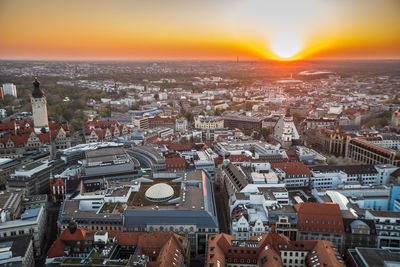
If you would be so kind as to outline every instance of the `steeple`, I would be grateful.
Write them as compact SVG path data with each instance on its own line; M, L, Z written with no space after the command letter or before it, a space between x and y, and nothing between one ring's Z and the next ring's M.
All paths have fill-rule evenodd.
M38 80L37 73L35 76L35 79L33 83L34 89L32 93L32 97L36 98L40 98L44 96L45 96L45 95L44 91L40 89L40 82Z

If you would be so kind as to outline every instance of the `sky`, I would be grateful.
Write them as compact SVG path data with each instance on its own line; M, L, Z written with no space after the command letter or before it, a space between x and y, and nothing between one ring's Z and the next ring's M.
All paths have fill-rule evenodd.
M140 0L0 0L0 59L59 60L177 60L204 59L233 60L239 59L277 60L332 59L400 59L400 0L282 0L278 1L260 0Z

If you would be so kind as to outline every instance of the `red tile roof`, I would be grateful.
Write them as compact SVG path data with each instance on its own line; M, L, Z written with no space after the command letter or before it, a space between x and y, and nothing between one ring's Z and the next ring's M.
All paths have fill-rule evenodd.
M285 174L289 176L306 175L308 176L312 174L311 173L307 166L302 162L277 162L275 163L271 163L271 167L274 168L278 168L284 172L285 172Z
M297 211L298 215L298 229L301 231L319 232L336 233L344 233L343 218L338 203L312 203L308 202L304 203L295 204L294 206Z
M243 244L247 242L256 242L257 246L236 245L232 242L236 237L222 233L209 237L206 261L206 266L219 266L224 266L228 263L235 265L234 259L238 259L237 264L240 265L240 259L244 259L246 263L248 258L253 265L255 262L260 266L284 266L281 257L281 251L307 251L308 255L317 256L320 263L325 264L320 266L337 266L344 267L342 259L334 247L332 242L323 240L290 241L288 237L277 233L270 233L259 236L252 237L249 241L244 240L240 241ZM306 259L311 263L311 256Z

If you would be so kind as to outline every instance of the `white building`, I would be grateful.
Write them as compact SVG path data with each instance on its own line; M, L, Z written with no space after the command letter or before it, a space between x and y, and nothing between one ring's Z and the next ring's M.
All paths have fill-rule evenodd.
M6 109L0 109L0 118L3 118L7 117L7 113Z
M336 166L328 166L326 165L310 167L311 173L312 173L311 180L311 184L312 188L336 188L347 184L351 184L356 183L356 184L369 186L372 185L385 185L389 183L390 175L399 168L389 164L387 165L358 165Z
M12 83L5 83L7 84L3 84L2 89L3 87L3 94L4 96L9 95L13 96L13 97L17 98L17 91L16 86Z
M42 205L41 207L30 209L25 210L20 219L16 220L7 220L5 215L3 216L4 211L0 211L1 218L0 221L0 239L4 237L24 235L27 234L33 234L33 244L36 256L39 256L46 252L41 251L41 247L43 243L46 230L46 217L44 209L45 209Z
M224 121L223 119L219 117L205 116L199 116L194 119L195 128L202 129L219 129L224 128Z
M40 89L40 83L35 76L35 80L33 84L34 85L34 89L32 93L31 101L33 117L35 132L38 133L42 132L44 129L47 133L49 130L48 120L47 109L47 102L46 97L44 91Z
M196 153L198 158L199 159L194 161L195 167L198 170L206 170L210 175L212 177L214 176L215 166L214 159L218 157L218 156L214 151L209 148L208 148L204 151L196 151Z
M182 117L183 118L180 118L176 120L175 129L178 132L186 132L188 123L187 119Z
M300 137L294 123L293 118L294 117L290 116L286 115L287 116L282 116L278 121L274 128L273 137L284 145L288 146L292 145L292 141L294 140L298 140Z

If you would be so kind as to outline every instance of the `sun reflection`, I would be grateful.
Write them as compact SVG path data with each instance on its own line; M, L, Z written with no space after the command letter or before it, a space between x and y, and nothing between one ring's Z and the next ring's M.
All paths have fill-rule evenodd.
M279 59L286 60L290 60L300 52L302 48L302 42L298 35L295 34L290 32L281 32L272 40L271 45L271 49L273 53L279 57Z

